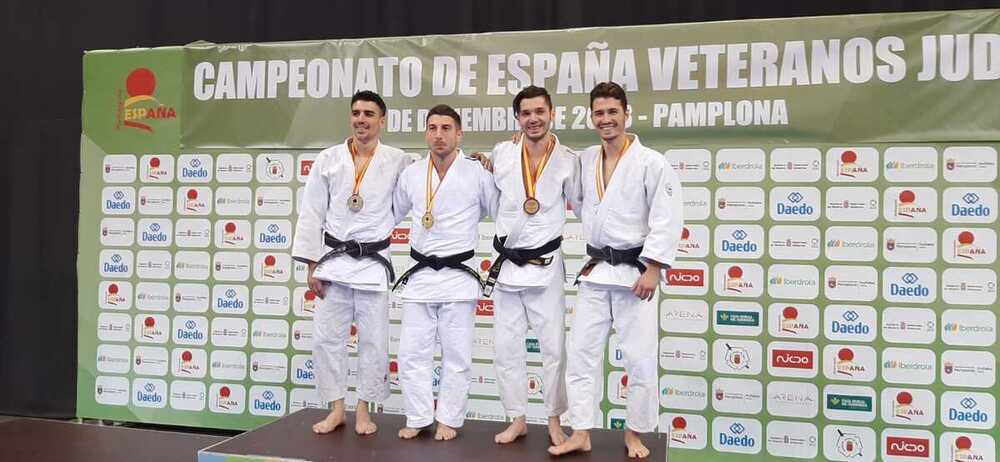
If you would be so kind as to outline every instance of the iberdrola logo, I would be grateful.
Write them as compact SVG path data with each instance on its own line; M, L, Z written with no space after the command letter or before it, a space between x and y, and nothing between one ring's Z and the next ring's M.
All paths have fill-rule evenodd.
M125 80L125 90L127 96L122 94L122 89L118 90L118 108L116 129L120 129L124 126L138 129L153 133L153 128L150 124L158 120L177 118L175 107L163 105L154 95L156 88L156 76L149 68L136 68L129 73Z

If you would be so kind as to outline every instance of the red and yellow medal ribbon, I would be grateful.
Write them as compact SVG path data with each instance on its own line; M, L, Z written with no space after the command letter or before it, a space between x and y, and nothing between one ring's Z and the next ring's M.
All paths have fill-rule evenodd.
M554 140L550 135L549 140L544 156L533 174L532 175L528 152L527 143L522 143L522 169L522 178L527 199L531 199L536 197L536 184L546 166L555 146Z
M602 200L606 189L604 170L604 162L605 152L603 146L602 148L601 155L597 159L597 171L596 180L597 192L599 201ZM627 151L631 144L631 140L628 135L625 135L626 140L622 149L619 154L619 158L616 162L616 168L618 163Z

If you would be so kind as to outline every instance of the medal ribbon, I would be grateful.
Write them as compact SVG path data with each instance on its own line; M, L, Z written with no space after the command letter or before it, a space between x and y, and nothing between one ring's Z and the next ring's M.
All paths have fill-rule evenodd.
M544 156L533 175L530 173L530 163L528 153L527 143L522 143L522 178L527 198L535 198L536 192L536 184L546 166L551 154L554 149L554 140L550 135L548 144Z
M434 198L442 184L445 177L441 178L437 186L432 189L432 176L434 173L434 168L432 158L431 159L432 154L428 154L428 164L425 199L425 213L430 214L432 211ZM446 170L445 175L448 174Z
M361 183L370 164L374 156L374 153L377 148L377 143L374 149L373 147L371 154L366 162L359 168L355 163L355 169L354 184L352 194L354 195L358 195ZM352 159L358 155L354 140L353 138L349 144L350 151L352 155Z
M606 188L604 177L605 179L604 170L604 149L602 146L601 156L598 156L597 161L597 176L596 174L597 192L599 200L603 200ZM626 140L622 149L620 152L618 160L616 163L615 168L617 168L617 164L627 151L631 143L631 139L625 134Z

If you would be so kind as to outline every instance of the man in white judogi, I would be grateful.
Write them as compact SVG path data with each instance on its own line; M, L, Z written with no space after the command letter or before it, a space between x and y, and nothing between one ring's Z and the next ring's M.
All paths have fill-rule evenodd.
M381 97L369 90L354 94L351 105L351 126L354 134L343 143L320 152L313 163L302 200L292 251L294 259L307 263L309 289L322 300L315 314L313 356L316 366L316 387L320 400L331 407L330 415L313 426L313 431L320 434L331 432L344 422L347 373L347 346L352 322L357 326L359 363L357 391L358 395L355 430L359 434L372 434L378 429L368 413L368 403L384 401L390 394L387 382L388 362L388 285L393 279L388 250L389 236L396 222L392 210L392 196L399 174L413 160L401 150L381 144L378 139L385 122L386 106Z
M589 148L581 154L581 177L583 189L582 220L590 260L581 271L577 305L572 321L568 351L567 384L573 434L565 443L550 447L549 452L556 455L590 450L589 430L595 426L603 371L603 353L611 326L617 331L628 379L627 414L624 438L629 457L647 457L650 451L643 444L638 434L654 431L658 420L658 317L655 297L662 271L673 263L683 227L682 216L681 186L678 177L663 155L642 145L637 136L625 132L628 107L624 90L614 82L597 84L590 94L593 124L603 143Z
M496 283L494 314L495 363L500 394L507 416L513 420L508 428L495 436L496 443L507 444L527 433L528 374L526 364L525 336L529 325L538 336L543 360L542 384L550 438L554 446L563 443L567 437L560 427L560 417L567 409L565 385L565 298L563 289L565 269L560 248L565 221L567 198L575 200L580 196L579 163L576 154L563 146L549 128L553 113L550 95L544 88L528 86L516 95L513 104L522 132L518 142L509 141L498 144L490 154L497 186L501 192L494 247L499 255L493 263L487 283L487 296ZM579 211L579 202L572 206Z
M398 284L405 284L402 294L404 306L399 353L399 377L406 409L406 426L399 431L400 438L411 439L436 420L435 440L449 440L458 435L456 429L463 425L467 406L476 302L482 289L478 273L467 264L473 258L478 239L478 224L484 216L495 214L498 193L491 174L477 162L466 158L458 147L462 137L461 119L454 109L440 104L429 111L426 121L426 139L431 152L427 157L412 164L401 174L394 196L394 213L398 223L409 213L414 217L410 235L411 257L418 263L399 278ZM435 337L439 337L442 353L442 370L436 410L432 389L433 360Z

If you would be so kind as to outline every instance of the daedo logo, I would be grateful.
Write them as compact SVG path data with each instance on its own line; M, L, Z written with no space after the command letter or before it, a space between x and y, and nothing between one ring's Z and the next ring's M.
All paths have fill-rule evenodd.
M138 387L136 390L135 400L137 404L141 405L145 404L147 406L154 405L158 405L164 402L164 397L154 382L147 382L142 387Z
M986 205L979 194L970 191L962 195L960 201L952 202L950 206L950 215L953 217L963 217L984 218L992 216L992 209Z
M843 312L840 320L833 319L830 326L832 333L846 335L856 335L867 336L871 331L871 326L860 320L861 316L857 311L849 309Z
M280 223L276 222L260 222L259 223L265 223L264 230L258 230L258 236L257 245L260 247L282 247L287 245L290 239L283 229Z
M736 228L729 236L729 238L722 238L721 245L722 252L743 253L756 253L759 249L759 245L747 239L749 235L743 228Z
M210 174L209 170L204 166L203 161L200 157L191 156L186 165L181 163L179 175L182 180L205 180L209 178Z
M139 129L150 133L155 132L150 124L158 120L173 119L177 118L177 112L175 107L162 104L154 95L156 88L156 77L152 70L140 67L132 70L125 79L125 90L128 98L123 98L122 90L118 89L117 120L115 128L120 129L124 127Z
M890 281L888 295L895 297L920 298L925 298L930 296L930 289L922 284L918 275L913 272L907 272L901 275L898 281Z
M811 205L802 192L793 189L786 195L784 200L777 200L775 206L775 212L777 217L784 217L788 216L797 217L812 217L815 213L815 207Z

